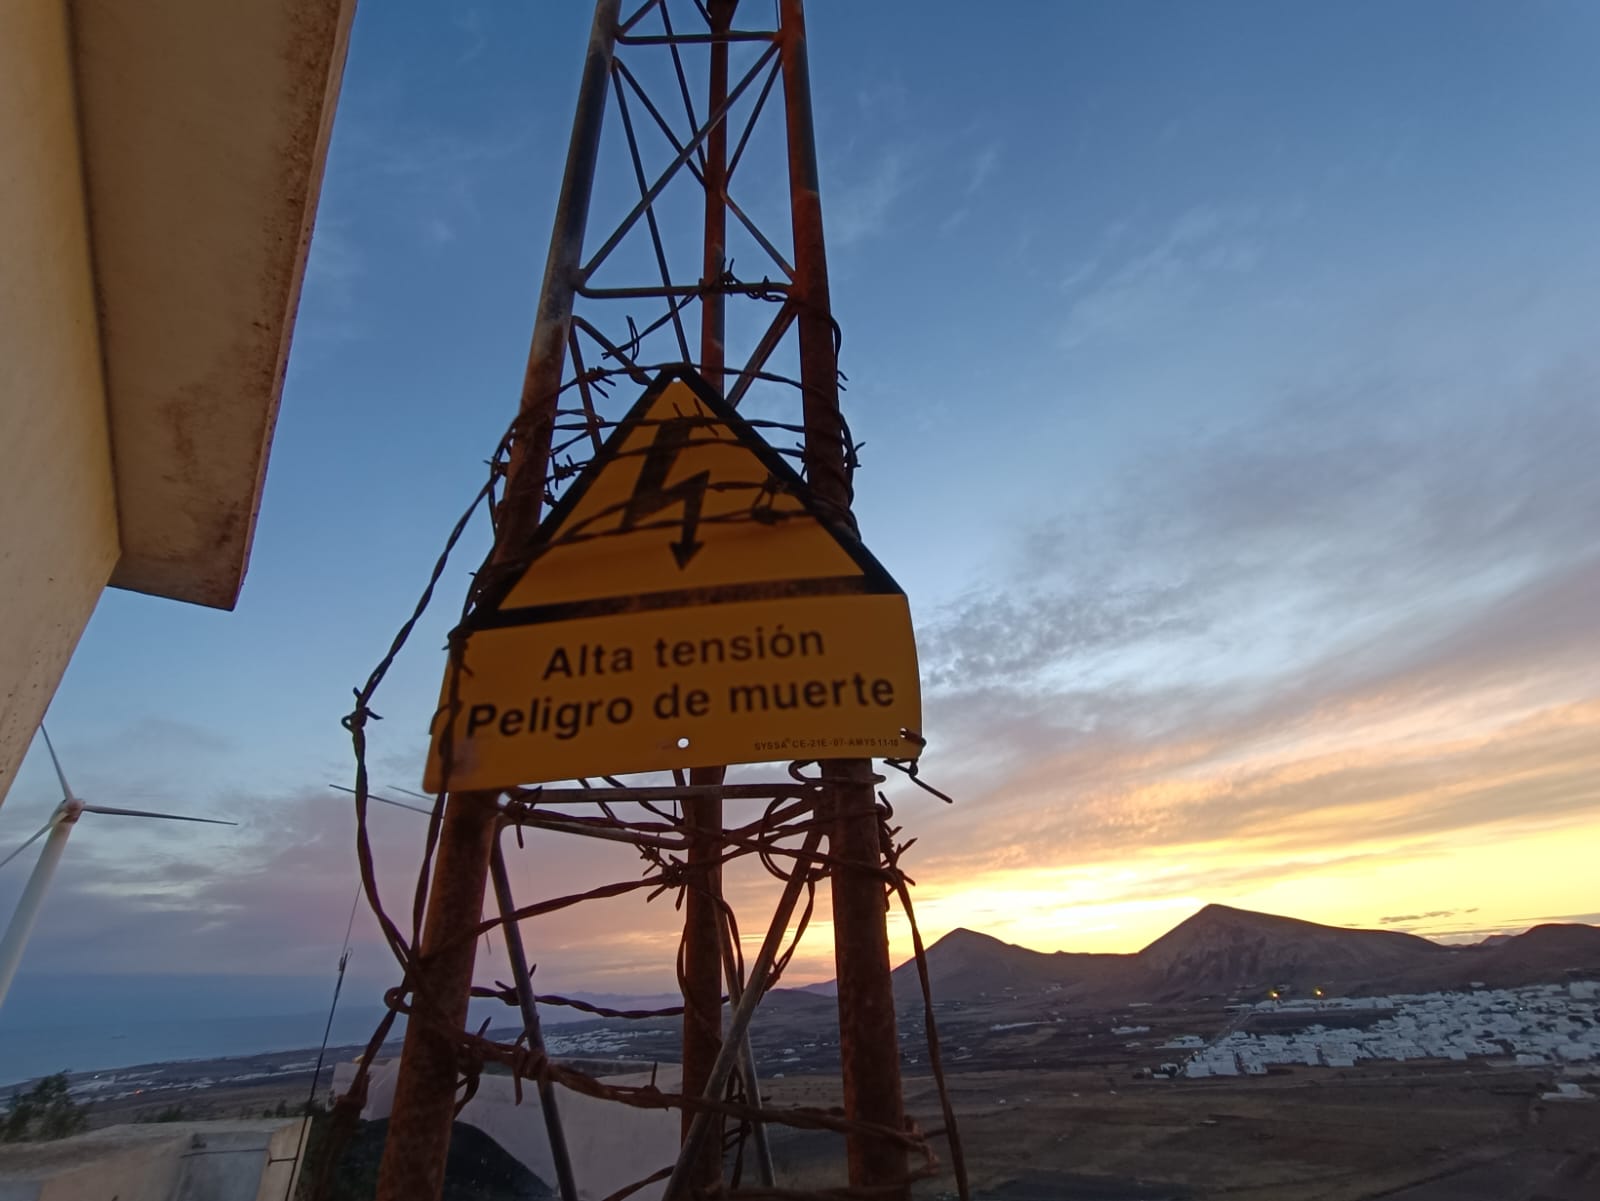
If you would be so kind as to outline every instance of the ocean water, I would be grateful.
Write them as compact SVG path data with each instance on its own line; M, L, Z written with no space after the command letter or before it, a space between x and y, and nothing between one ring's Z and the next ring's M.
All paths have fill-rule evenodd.
M59 1071L97 1071L150 1063L231 1057L319 1047L332 997L332 977L102 974L20 976L0 1012L0 1087ZM344 984L329 1040L330 1047L365 1045L384 1014L381 1001L389 982L352 975ZM514 1010L496 1001L478 1000L472 1003L470 1025L475 1028L487 1018L497 1027L521 1025ZM588 995L591 1000L619 1008L652 1007L674 1001L677 997ZM540 1007L546 1026L584 1020L587 1015L568 1009ZM404 1032L400 1018L390 1037Z
M328 1015L325 1011L283 1015L121 1019L111 1010L94 1021L65 1024L17 1025L0 1021L0 1086L59 1071L95 1071L149 1063L228 1057L319 1047ZM330 1035L330 1046L366 1043L383 1015L381 1008L362 1005L339 1009Z

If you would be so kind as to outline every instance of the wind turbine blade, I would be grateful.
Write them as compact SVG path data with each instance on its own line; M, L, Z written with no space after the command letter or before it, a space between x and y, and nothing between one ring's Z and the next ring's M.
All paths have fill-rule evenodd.
M398 786L390 786L393 791L397 791L409 796L428 801L431 805L436 798L432 795L421 793L411 789Z
M2 860L0 860L0 868L3 868L35 842L49 832L55 824L55 818L53 816L41 829L14 850Z
M370 791L367 793L369 799L400 808L429 817L433 817L433 811L380 795ZM335 790L354 795L355 790L345 786L335 785L329 785Z
M237 826L238 822L220 819L215 819L114 807L91 805L83 805L84 812L124 816L183 821L197 823Z
M43 737L63 792L63 799L68 800L76 799L67 781L61 764L46 730L42 722L39 729Z

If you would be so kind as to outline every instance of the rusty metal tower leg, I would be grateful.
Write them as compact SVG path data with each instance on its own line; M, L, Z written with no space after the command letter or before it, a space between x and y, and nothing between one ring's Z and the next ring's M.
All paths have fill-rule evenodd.
M870 761L850 760L824 763L824 776L831 784L832 832L829 849L833 858L832 895L844 1099L847 1116L899 1129L904 1125L897 1029L888 950L886 893ZM852 526L844 428L839 409L836 350L829 295L802 0L780 0L781 38L794 244L794 294L798 327L808 480L818 498L838 520ZM850 1185L893 1190L884 1196L909 1197L905 1147L859 1133L846 1139Z
M702 1095L722 1048L722 984L720 934L722 923L720 861L723 805L720 798L700 797L683 801L687 830L692 840L687 858L690 871L685 903L682 984L684 1003L682 1047L683 1091L692 1096ZM691 1176L696 1187L710 1189L721 1183L722 1170L720 1121ZM692 784L716 784L722 782L722 769L695 769L690 776ZM693 1114L686 1110L682 1116L682 1138L688 1139Z
M491 875L498 909L503 920L508 962L512 972L527 1044L530 1049L542 1055L546 1052L530 971L518 923L513 915L516 909L509 876L497 837L491 853ZM542 1119L545 1127L561 1201L580 1201L554 1085L548 1078L541 1077L536 1083Z
M417 957L413 979L415 1013L408 1021L377 1193L379 1201L438 1201L442 1191L455 1102L458 1054L450 1033L465 1029L477 940L459 937L480 921L490 853L499 818L495 794L469 793L449 797L441 832L420 953Z
M439 1201L454 1112L458 1064L452 1035L465 1028L477 944L468 934L481 919L498 812L494 793L465 793L448 797L429 894L422 944L412 981L419 1013L408 1024L377 1192L378 1201ZM597 0L570 145L538 308L492 560L496 566L516 561L537 527L597 157L621 0Z
M718 394L724 393L725 342L727 298L719 286L725 269L727 214L725 187L727 170L728 124L726 120L718 122L710 131L705 144L704 187L706 192L702 284L707 290L701 298L701 374ZM713 42L709 52L710 62L707 113L717 112L727 101L730 51L726 41ZM738 0L710 0L708 10L714 35L726 35L730 29Z
M690 1096L702 1095L722 1050L722 932L720 855L722 850L723 808L721 798L704 797L684 800L684 815L692 840L688 856L690 875L686 899L682 982L684 1002L682 1051L683 1091ZM704 149L705 207L701 309L701 373L720 394L724 385L726 296L717 289L724 267L727 211L722 195L727 153L727 122L719 121L709 130ZM714 1189L722 1183L722 1122L715 1119L689 1176L697 1189ZM725 104L728 90L728 46L724 40L711 46L707 113L714 113ZM714 34L728 32L737 0L712 0L709 9ZM721 767L693 769L690 779L694 785L721 785L725 774ZM687 1109L682 1116L682 1138L688 1141L694 1116Z

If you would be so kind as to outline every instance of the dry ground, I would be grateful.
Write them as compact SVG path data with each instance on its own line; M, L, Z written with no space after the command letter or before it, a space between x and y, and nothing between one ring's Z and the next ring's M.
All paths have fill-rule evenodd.
M237 1086L223 1086L191 1091L165 1091L93 1103L88 1113L90 1130L125 1123L152 1122L165 1115L170 1120L197 1121L263 1117L264 1111L274 1111L281 1104L288 1113L299 1112L307 1099L311 1076L308 1071L297 1078Z
M960 1071L950 1078L975 1196L1000 1201L1501 1201L1600 1201L1600 1104L1543 1104L1536 1099L1549 1080L1546 1072L1423 1064L1386 1064L1348 1070L1308 1069L1262 1078L1196 1081L1132 1080L1125 1065ZM91 1127L154 1119L178 1105L185 1119L257 1117L281 1104L291 1112L304 1101L311 1080L308 1072L257 1083L192 1091L164 1091L95 1105ZM782 1186L802 1189L844 1184L844 1155L838 1136L774 1130L774 1150ZM837 1075L792 1074L765 1082L772 1104L831 1108L842 1103ZM943 1126L932 1081L924 1076L907 1076L907 1110L925 1131ZM936 1139L942 1173L917 1187L921 1201L954 1193L948 1144Z
M1534 1100L1542 1079L1534 1073L1394 1069L1382 1070L1315 1070L1266 1078L1203 1082L1133 1081L1100 1071L975 1072L951 1078L974 1194L1011 1201L1132 1198L1249 1201L1361 1201L1382 1196L1405 1201L1517 1201L1528 1196L1600 1198L1600 1175L1589 1176L1600 1162L1600 1106L1540 1106ZM780 1133L774 1143L785 1186L813 1187L839 1183L842 1159L836 1137ZM777 1104L837 1105L838 1081L828 1076L773 1080L770 1090ZM941 1126L931 1080L907 1080L908 1109L924 1129ZM949 1173L918 1187L930 1199L953 1190ZM1592 1192L1573 1192L1561 1181L1570 1178Z

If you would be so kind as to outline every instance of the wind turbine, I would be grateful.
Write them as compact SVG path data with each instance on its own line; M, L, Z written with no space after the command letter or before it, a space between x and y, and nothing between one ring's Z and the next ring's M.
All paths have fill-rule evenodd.
M68 837L82 814L89 813L237 826L236 822L89 804L77 798L72 791L46 731L41 724L40 728L63 793L63 798L45 825L24 843L0 861L0 868L4 867L40 838L49 835L19 899L9 925L0 941L0 1006L3 1002L20 962L27 939L40 911L46 890L63 854Z

